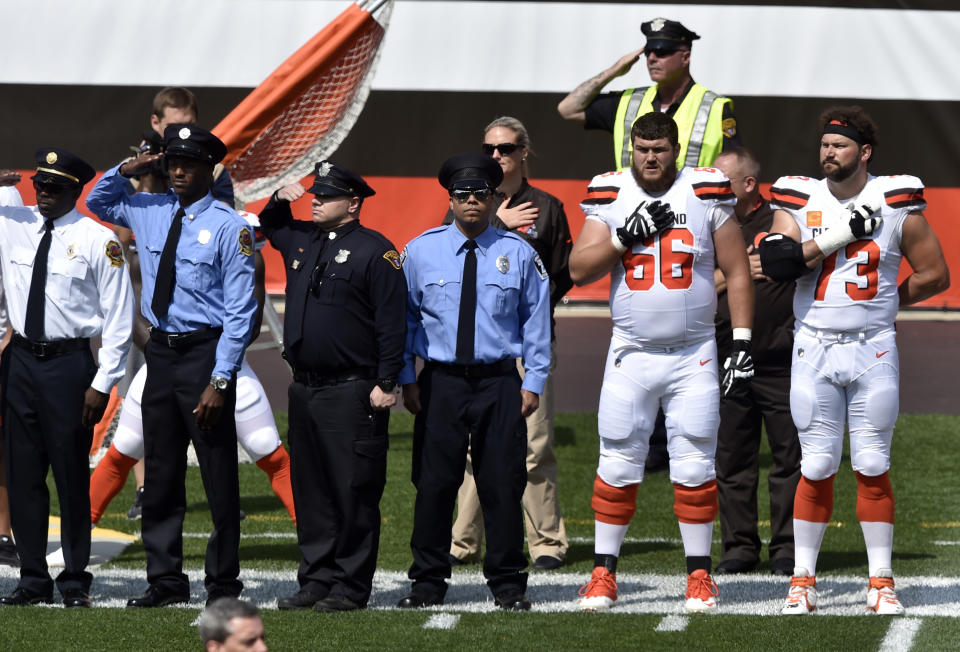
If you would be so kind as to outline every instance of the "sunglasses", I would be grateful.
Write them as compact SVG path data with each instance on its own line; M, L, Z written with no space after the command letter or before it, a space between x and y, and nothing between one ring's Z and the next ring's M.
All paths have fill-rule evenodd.
M513 143L490 144L484 143L481 147L483 153L491 157L498 149L502 156L507 156L515 152L520 146L519 144Z
M659 58L667 58L680 51L679 49L659 48L645 48L645 55L649 57L652 54Z
M67 191L68 190L68 186L61 184L34 181L33 186L36 192L42 192L49 195L58 195Z
M483 202L487 200L491 196L493 191L488 188L484 188L480 189L461 189L453 190L450 195L453 198L459 203L463 203L469 200L471 195L475 197L478 201Z

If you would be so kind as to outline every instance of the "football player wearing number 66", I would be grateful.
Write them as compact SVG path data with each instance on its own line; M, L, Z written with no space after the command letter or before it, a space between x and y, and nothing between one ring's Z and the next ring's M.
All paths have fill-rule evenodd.
M794 301L796 324L791 370L791 410L802 448L801 474L794 501L795 569L782 614L806 614L817 608L816 561L833 506L833 481L840 465L845 422L849 429L851 464L857 479L857 514L866 544L869 574L867 612L895 615L905 612L894 590L892 563L894 500L889 476L891 440L898 413L899 369L894 323L899 305L914 304L948 288L948 271L938 239L924 217L923 185L918 178L906 175L875 177L866 171L877 145L877 125L859 106L830 108L820 116L820 164L825 178L781 177L771 189L774 217L771 234L759 244L763 272L776 280L797 280ZM905 257L914 271L897 286L899 267Z
M613 321L613 333L605 370L598 414L600 454L592 501L595 517L595 566L590 580L581 590L580 609L591 611L609 608L617 598L616 569L620 549L636 507L636 497L658 408L665 412L674 506L685 551L688 580L684 608L689 612L715 612L717 588L711 576L712 525L719 508L714 466L719 416L718 366L714 327L717 298L714 280L715 261L727 279L734 343L730 358L724 363L724 391L754 375L749 343L753 318L753 287L742 237L733 213L736 200L728 178L713 168L676 168L679 135L675 121L662 113L649 113L639 118L632 127L633 161L631 169L596 176L581 206L588 217L570 256L571 279L583 285L611 273L610 305Z

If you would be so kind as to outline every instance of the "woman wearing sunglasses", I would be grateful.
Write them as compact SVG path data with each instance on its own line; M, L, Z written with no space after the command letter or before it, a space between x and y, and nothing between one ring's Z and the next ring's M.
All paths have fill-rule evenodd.
M553 308L572 286L568 270L568 260L572 244L569 227L562 203L554 196L530 185L526 177L528 156L532 153L529 134L522 122L512 117L499 117L485 128L481 150L499 163L504 173L503 181L497 189L503 200L491 222L494 226L518 233L537 251L550 276L551 304L551 363L550 372L538 409L527 418L528 444L527 465L528 481L523 500L529 552L536 570L552 570L561 566L568 546L565 530L557 498L557 464L553 449L553 374L556 356ZM471 466L468 462L463 484L458 495L458 516L452 530L451 563L455 564L479 562L483 531L481 512ZM449 211L444 223L450 223L454 217Z

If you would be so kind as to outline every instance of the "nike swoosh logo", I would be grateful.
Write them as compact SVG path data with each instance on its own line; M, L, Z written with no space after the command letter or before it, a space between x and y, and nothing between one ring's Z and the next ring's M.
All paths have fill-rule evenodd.
M888 353L888 349L887 351L879 352L875 354L878 359L882 357Z
M713 359L711 358L712 359L702 360L699 362L700 366L703 366L710 362Z

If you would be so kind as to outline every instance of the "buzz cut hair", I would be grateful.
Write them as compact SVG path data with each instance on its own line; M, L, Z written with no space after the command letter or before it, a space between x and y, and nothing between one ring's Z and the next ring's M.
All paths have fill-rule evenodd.
M677 146L679 142L678 128L674 119L663 113L655 111L641 116L634 122L631 131L631 141L638 138L649 141L667 138L671 146Z
M196 119L199 119L199 112L197 100L195 94L187 88L181 87L165 87L156 94L153 101L153 114L162 119L167 108L185 109L191 111Z
M759 162L753 152L746 147L738 146L734 146L723 150L719 156L730 156L735 157L742 169L744 174L758 180L760 175L761 167Z
M215 641L222 643L233 633L233 628L230 623L233 618L253 618L261 616L259 609L251 603L234 597L223 597L208 605L201 614L198 621L198 632L203 642Z

